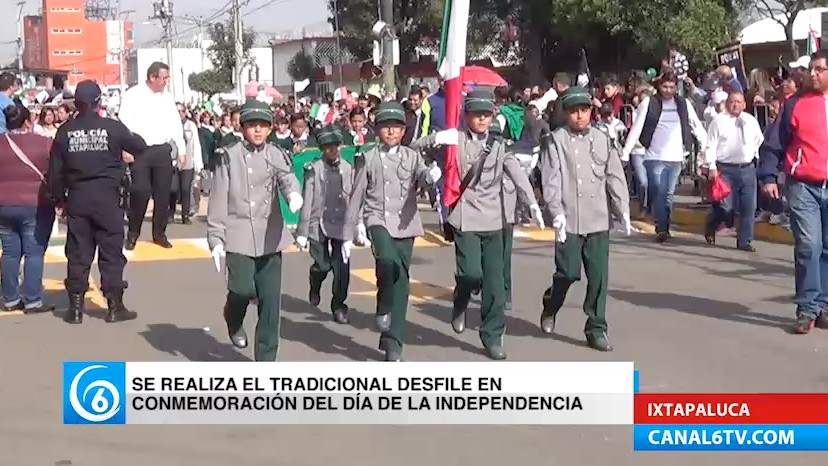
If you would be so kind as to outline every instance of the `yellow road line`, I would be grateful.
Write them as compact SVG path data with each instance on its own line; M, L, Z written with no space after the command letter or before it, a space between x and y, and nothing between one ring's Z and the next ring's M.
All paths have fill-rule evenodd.
M450 300L453 293L453 289L419 281L413 278L410 281L410 286L409 301L414 302L423 302L437 300ZM359 280L368 286L369 289L349 293L350 295L361 296L376 296L376 287L375 285L376 277L374 269L351 269L351 276Z
M103 309L107 308L106 300L101 293L95 280L90 277L90 288L86 295L86 309L94 309L98 308ZM43 278L43 289L44 295L51 293L65 293L64 281L60 280L48 278ZM16 311L6 312L0 311L0 317L24 316L24 311ZM53 304L47 301L46 304Z

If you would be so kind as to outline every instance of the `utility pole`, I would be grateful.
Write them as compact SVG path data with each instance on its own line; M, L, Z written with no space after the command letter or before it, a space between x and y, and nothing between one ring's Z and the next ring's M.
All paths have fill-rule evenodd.
M338 11L338 7L337 0L334 0L334 15L336 35L337 57L339 77L339 86L342 87L343 85L343 62L341 46L340 41L341 33L338 20L339 18Z
M395 76L394 53L394 40L391 35L387 35L383 40L383 84L386 94L392 94L396 99L396 85ZM393 0L381 0L380 7L381 21L387 24L392 31L394 30L393 15Z
M235 55L235 63L233 76L235 85L240 99L239 103L243 103L245 99L244 90L244 84L242 81L242 73L244 65L243 34L240 6L239 0L233 0L232 12L233 18L233 31Z
M17 3L18 9L18 15L17 19L18 27L18 32L16 42L17 49L16 52L18 64L17 68L19 72L23 72L23 63L24 41L24 34L23 11L26 2L21 0ZM19 77L22 79L22 76Z
M167 62L170 72L169 84L171 93L175 96L173 52L173 6L171 0L159 0L161 1L153 4L154 10L154 15L152 19L160 20L164 31L164 40L166 45L167 55Z

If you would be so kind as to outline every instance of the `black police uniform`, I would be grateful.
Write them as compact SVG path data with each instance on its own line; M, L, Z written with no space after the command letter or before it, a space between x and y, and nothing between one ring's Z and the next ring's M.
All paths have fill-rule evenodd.
M123 294L126 284L123 279L123 272L126 261L122 248L124 242L123 213L120 200L121 184L124 178L126 167L122 159L122 150L132 154L142 154L147 147L143 139L132 133L119 121L100 117L96 112L101 93L99 86L90 80L78 84L75 95L76 104L84 110L78 117L63 124L56 134L51 154L47 181L52 196L57 203L64 206L68 230L65 251L68 262L65 284L70 300L70 307L64 319L67 323L82 323L84 296L87 290L90 268L97 248L102 291L108 302L107 321L112 322L135 319L136 314L123 306Z

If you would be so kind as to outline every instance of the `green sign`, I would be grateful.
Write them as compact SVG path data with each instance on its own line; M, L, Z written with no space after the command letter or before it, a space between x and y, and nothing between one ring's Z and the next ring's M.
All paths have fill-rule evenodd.
M322 152L317 148L310 148L292 156L292 167L301 189L304 179L304 167L307 163L312 162L322 157ZM298 224L299 212L291 213L284 198L280 192L280 204L282 215L287 225L294 225ZM368 149L373 146L366 145L361 147L347 146L342 146L340 153L341 158L349 163L353 163L354 157L358 150ZM309 199L305 199L306 203L311 201Z

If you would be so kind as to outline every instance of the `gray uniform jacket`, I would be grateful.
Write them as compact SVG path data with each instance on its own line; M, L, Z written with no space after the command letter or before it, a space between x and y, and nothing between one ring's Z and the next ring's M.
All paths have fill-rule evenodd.
M537 204L529 179L512 153L508 151L502 140L496 140L490 152L483 163L479 178L476 184L471 184L464 192L458 204L449 217L448 222L454 227L464 232L484 232L502 230L507 222L504 217L503 181L506 176L511 180L521 201L529 205ZM484 148L486 139L477 140L465 133L460 133L458 143L458 164L460 181L464 178L469 169L474 167ZM436 133L414 142L415 147L428 147L435 143Z
M517 223L517 202L518 200L517 189L515 185L508 176L504 176L502 184L502 195L503 203L504 221L506 225L513 225Z
M227 148L215 170L210 194L208 212L208 242L211 248L223 243L226 251L253 257L258 257L282 251L294 242L293 236L287 228L281 214L279 192L287 199L289 194L300 192L299 184L291 168L289 157L284 151L270 144L265 144L258 148L252 148L245 142L239 142Z
M384 226L392 238L410 238L423 235L423 229L417 205L417 190L432 184L428 174L428 170L419 152L408 147L398 146L389 152L387 147L380 145L370 149L363 154L356 154L354 163L356 172L352 196L348 206L348 213L345 237L352 238L357 224L363 219L366 227L377 226Z
M598 129L591 127L582 134L577 134L564 127L554 131L548 139L546 150L542 153L541 175L543 194L547 209L552 217L562 214L566 216L566 232L581 235L610 230L612 225L610 210L620 219L629 212L629 196L625 177L618 150L613 146L609 137Z
M320 241L326 238L342 240L349 240L353 238L344 236L346 222L347 208L353 185L353 169L349 163L340 158L336 165L327 164L323 159L318 159L314 162L306 164L303 189L303 196L304 202L300 215L296 235L305 237Z

